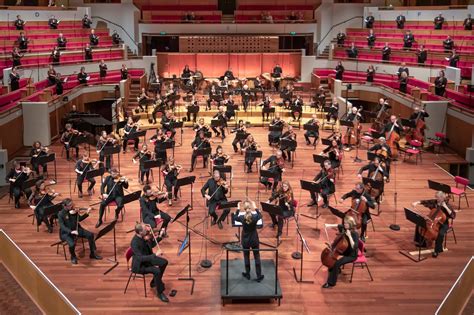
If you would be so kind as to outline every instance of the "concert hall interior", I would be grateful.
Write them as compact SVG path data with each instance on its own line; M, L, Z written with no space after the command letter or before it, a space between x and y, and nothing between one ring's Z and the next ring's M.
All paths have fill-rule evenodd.
M0 296L0 314L129 314L134 313L271 314L474 314L474 192L474 63L473 2L467 0L0 0Z

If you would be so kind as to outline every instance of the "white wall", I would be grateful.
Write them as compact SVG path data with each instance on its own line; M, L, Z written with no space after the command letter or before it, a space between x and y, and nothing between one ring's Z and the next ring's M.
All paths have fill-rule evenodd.
M381 10L377 7L366 7L364 11L364 17L368 15L371 11L376 20L375 27L377 20L390 20L395 21L396 17L401 13L406 17L407 21L432 21L441 12L445 18L447 22L455 20L456 21L460 21L466 18L468 13L471 13L474 17L474 5L470 5L467 10L457 9L438 11L440 10L416 10L416 7L413 7L413 10Z

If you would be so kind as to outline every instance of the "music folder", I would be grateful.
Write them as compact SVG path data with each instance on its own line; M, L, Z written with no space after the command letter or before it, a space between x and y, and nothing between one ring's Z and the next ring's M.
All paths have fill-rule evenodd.
M161 159L158 159L154 160L149 160L144 162L144 168L147 169L158 168L162 166L162 164L163 164Z
M189 176L185 177L177 179L177 184L175 185L181 187L192 184L195 182L196 176Z
M213 171L217 170L221 173L231 173L232 171L232 166L230 165L214 165L213 167Z
M270 214L272 214L276 216L283 216L283 210L279 206L264 202L261 202L262 210L269 213Z
M105 146L102 150L104 156L109 156L114 154L118 154L120 153L122 148L121 147L120 145L116 145L114 146Z
M321 140L323 145L330 146L332 144L332 140L323 138Z
M100 167L102 168L96 169L91 170L86 173L86 178L89 179L96 177L103 176L105 172L105 168L104 167Z
M244 216L245 214L245 212L238 212L237 214L233 214L231 217L231 221L232 227L242 227L243 225L240 221L236 221L236 217ZM257 225L255 225L259 228L262 228L263 226L263 217L262 217L257 221ZM252 214L257 214L257 212L256 211L252 211Z
M314 163L320 164L322 165L326 159L327 161L328 159L328 157L321 155L313 154L313 159Z
M37 157L36 159L36 163L40 165L43 164L50 163L48 162L53 162L55 159L55 153L53 153L46 155Z
M310 181L300 180L301 189L316 193L317 192L320 190L320 185L312 181Z

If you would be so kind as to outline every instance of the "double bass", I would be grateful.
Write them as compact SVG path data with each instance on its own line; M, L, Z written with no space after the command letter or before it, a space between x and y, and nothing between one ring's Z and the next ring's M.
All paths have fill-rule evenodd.
M359 119L358 119L361 108L359 108L356 113L352 122L354 126L353 128L348 128L346 133L344 136L344 144L351 146L352 145L358 145L359 143L360 137L360 133L362 129L362 125L360 123Z
M338 259L338 257L343 255L344 252L348 249L350 245L344 233L339 233L336 237L331 245L323 250L321 254L321 263L328 268L332 268Z
M383 126L388 119L388 114L386 110L388 103L385 101L382 105L382 106L378 112L374 122L373 123L371 127L371 128L375 130L379 130L383 128Z
M405 136L408 143L412 140L416 140L422 143L424 142L424 131L426 128L426 124L422 117L423 112L424 111L420 110L415 120L415 128L411 130L411 132ZM424 110L426 105L426 103L423 109Z

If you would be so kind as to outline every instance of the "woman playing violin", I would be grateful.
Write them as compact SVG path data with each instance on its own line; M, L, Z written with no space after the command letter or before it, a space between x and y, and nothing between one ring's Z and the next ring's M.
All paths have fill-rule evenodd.
M326 148L321 152L327 154L330 161L333 169L337 168L340 166L342 157L342 151L340 150L340 146L336 138L331 141L331 145Z
M335 183L334 185L335 178L335 174L334 170L331 165L331 161L325 159L321 170L318 174L312 181L319 185L320 189L320 193L323 199L323 208L327 208L329 204L328 196L335 193ZM316 205L318 202L318 196L311 190L311 202L307 205L310 207Z
M220 144L216 147L216 151L215 154L211 155L211 160L212 160L214 165L216 165L220 166L224 165L229 161L230 157L229 155L225 154L224 155L223 148Z
M37 158L48 155L49 148L48 147L44 147L42 146L40 141L35 141L32 146L32 148L30 152L31 160L32 167L35 173L39 175L39 165L40 167L41 165L43 174L47 172L47 163L38 164L37 162Z
M274 179L273 188L267 177L261 177L260 182L268 188L272 187L272 190L275 190L278 184L278 182L282 180L282 174L285 170L285 163L283 157L282 150L277 150L274 155L271 156L262 162L262 169L267 170L271 172L277 176ZM269 165L267 168L267 164Z
M332 267L328 269L328 275L327 282L321 288L329 288L335 286L337 281L338 275L342 266L348 263L355 261L358 255L358 251L359 235L356 230L356 223L355 219L351 216L346 216L344 219L344 225L338 225L338 229L341 234L340 236L344 238L348 245L346 250L342 253L342 257L337 260ZM337 244L334 244L331 246L327 244L330 250L333 251Z
M87 172L95 168L98 164L97 160L91 160L86 152L79 161L76 162L75 173L76 171L77 177L76 182L79 194L79 198L83 197L82 185L85 179L89 180L88 195L91 196L92 194L92 190L97 181L92 177L87 179Z
M252 165L254 164L256 157L250 154L250 152L256 152L258 149L258 145L254 139L253 135L249 134L244 142L242 146L243 150L245 153L245 164L247 167L247 173L251 173L252 171Z
M175 202L178 198L179 187L177 184L178 176L182 168L182 166L175 163L174 157L170 157L163 171L164 177L165 175L164 181L167 191L168 203L171 207L172 203L173 194Z
M139 163L140 184L143 185L145 176L146 176L146 184L150 183L149 182L150 169L145 167L145 162L147 162L153 159L153 154L148 148L146 144L143 144L141 150L134 155L133 160L132 158L133 163Z
M279 238L282 234L284 219L294 216L295 211L294 207L295 203L293 195L293 191L288 181L283 181L279 189L275 191L267 202L268 203L274 203L278 205L281 209L283 213L283 216L277 216L273 214L270 214L272 220L273 228L276 224L278 227L277 238Z
M79 149L78 145L73 143L73 138L81 134L78 130L73 129L71 123L70 125L69 123L65 125L65 130L62 134L60 142L64 144L64 146L66 152L66 156L67 160L70 160L70 155L69 150L70 148L74 148L76 152L76 159L78 158L79 154Z
M35 191L31 194L29 198L29 202L31 206L34 210L34 214L37 220L37 226L40 226L42 222L46 225L49 233L53 233L53 222L56 215L48 217L44 214L44 209L53 205L52 200L59 194L50 189L46 187L44 180L40 180L35 183Z
M123 146L123 154L124 152L125 154L129 138L134 140L134 147L135 151L138 151L138 147L139 141L138 137L134 137L134 133L138 132L139 131L139 127L138 123L134 122L133 118L131 117L132 116L128 117L127 123L124 127Z
M110 171L111 165L111 155L109 155L105 156L104 151L105 147L108 147L113 146L117 143L117 139L112 135L114 134L107 135L107 131L103 130L99 139L96 147L100 162L105 163L106 170Z

